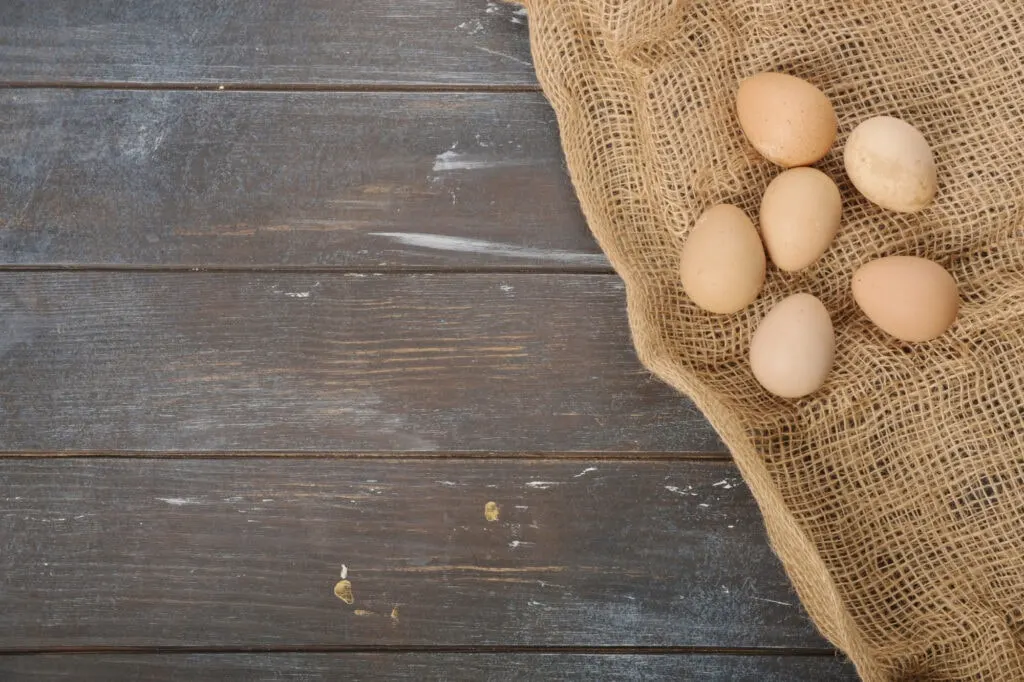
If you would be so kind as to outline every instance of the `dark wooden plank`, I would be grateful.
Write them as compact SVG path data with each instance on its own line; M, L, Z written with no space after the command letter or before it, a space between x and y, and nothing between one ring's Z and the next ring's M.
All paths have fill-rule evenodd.
M720 462L509 460L238 458L216 459L12 458L0 460L0 595L0 641L3 649L99 646L359 646L382 645L825 647L802 611L766 541L756 505L731 464ZM347 604L332 593L344 564L354 603ZM487 514L488 502L497 504L497 518Z
M331 86L390 84L536 86L531 66L524 11L495 0L378 0L370 3L357 0L186 0L165 3L142 0L8 0L0 4L0 81L12 82L231 84L310 84Z
M214 451L218 450L560 452L599 451L721 452L721 443L692 404L651 377L637 362L627 332L622 281L610 275L502 275L271 273L9 272L0 276L0 443L2 451Z
M523 680L686 680L742 682L856 681L855 669L840 658L819 656L639 655L523 654L510 655L417 653L413 654L282 654L106 655L24 656L0 658L0 674L19 680L145 680L151 682L210 679L226 682L313 680L484 680L517 682Z
M38 265L55 264L254 266L324 266L350 268L557 268L561 270L611 270L586 227L565 172L553 113L540 94L431 94L0 90L0 264Z

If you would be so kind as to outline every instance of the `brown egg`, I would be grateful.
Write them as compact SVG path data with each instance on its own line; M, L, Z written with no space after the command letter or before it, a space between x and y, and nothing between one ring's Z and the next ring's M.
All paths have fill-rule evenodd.
M798 293L784 299L773 307L759 324L752 338L750 349L750 366L757 381L768 391L782 398L799 398L817 391L824 383L833 365L835 346L833 326L828 312L820 300L810 294Z
M829 150L836 136L837 121L831 102L818 88L806 81L786 74L766 72L747 78L741 83L737 94L736 107L741 128L754 148L767 159L786 168L811 164L821 159Z
M959 301L956 281L941 265L927 259L908 256L892 256L871 261L858 269L853 276L852 290L855 301L868 318L885 332L903 341L920 342L931 340L945 332L954 322L958 311Z
M752 222L740 208L726 204L720 204L705 211L698 219L682 249L680 264L680 275L685 292L700 308L713 313L727 314L737 312L753 302L762 287L765 275L766 261L761 241Z
M813 168L801 167L784 171L769 184L763 197L760 209L761 235L771 260L783 271L798 271L812 264L824 253L836 235L842 215L842 199L838 187L827 175Z
M881 207L898 212L917 212L932 202L937 186L936 169L931 150L924 136L910 124L891 116L879 116L865 121L858 125L850 135L844 149L844 165L853 184L868 199Z

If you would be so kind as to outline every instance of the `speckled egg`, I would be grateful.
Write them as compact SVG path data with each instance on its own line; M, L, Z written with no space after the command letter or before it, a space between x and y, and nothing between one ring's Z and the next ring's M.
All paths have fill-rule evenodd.
M852 183L868 199L879 206L893 211L910 213L919 211L931 203L936 193L937 183L936 168L930 146L921 132L905 121L889 116L880 116L863 121L851 132L844 149L844 165Z
M787 74L767 72L743 80L737 92L736 109L741 128L753 147L765 158L785 168L809 165L821 159L829 150L835 139L837 128L837 119L830 100L822 91L807 81Z

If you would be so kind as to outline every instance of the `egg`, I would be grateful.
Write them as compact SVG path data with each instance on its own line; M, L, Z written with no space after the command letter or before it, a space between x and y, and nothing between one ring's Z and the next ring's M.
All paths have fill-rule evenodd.
M834 238L839 227L842 213L842 198L838 187L826 174L813 168L801 167L784 171L769 184L762 198L759 218L762 238L769 257L781 270L793 272L805 268L820 258Z
M921 210L933 200L937 187L936 168L931 149L923 134L910 124L890 116L880 116L863 121L851 133L844 147L844 164L848 175L853 184L867 199L884 208L899 212L913 213Z
M860 267L852 277L852 291L855 301L867 317L882 330L902 341L913 342L929 341L943 334L954 323L959 307L957 284L951 274L938 264L927 259L909 256L893 256L874 260Z
M739 311L755 300L764 282L766 266L766 259L759 236L752 222L740 208L727 204L719 204L705 211L697 220L682 248L679 271L684 291L697 306L712 313L727 314Z
M828 311L819 299L808 293L798 293L785 298L774 306L759 324L751 340L749 362L755 378L769 392L782 398L800 398L815 392L823 386L833 365L835 349L834 329Z
M767 72L743 80L737 92L736 109L741 128L753 147L763 156L774 163L786 168L809 165L821 159L830 149L836 136L837 120L831 103L825 94L809 82L787 74Z

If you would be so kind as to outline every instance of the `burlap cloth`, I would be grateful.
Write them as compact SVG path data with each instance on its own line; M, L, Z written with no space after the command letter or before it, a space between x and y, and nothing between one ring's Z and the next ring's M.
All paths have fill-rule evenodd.
M572 180L591 229L627 286L629 320L639 357L657 376L694 399L729 447L764 516L769 536L808 612L824 635L848 654L865 680L1024 680L1024 174L1024 1L1014 0L526 0L537 75L556 112ZM811 80L831 98L839 118L839 140L819 167L839 183L845 202L841 233L820 262L803 273L785 274L771 266L758 303L737 315L717 316L698 311L683 293L677 273L678 253L699 212L717 202L736 203L755 219L763 189L780 170L758 156L739 130L733 100L740 78L769 69ZM907 346L867 323L853 302L849 279L859 263L897 253L936 259L953 273L960 287L963 308L953 329L934 342ZM836 364L823 391L798 402L774 398L756 384L746 360L751 334L771 304L802 290L819 296L831 313L837 336ZM841 146L856 123L878 114L896 115L918 127L933 146L940 184L935 204L918 214L904 216L875 207L852 188L842 167Z

